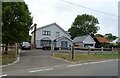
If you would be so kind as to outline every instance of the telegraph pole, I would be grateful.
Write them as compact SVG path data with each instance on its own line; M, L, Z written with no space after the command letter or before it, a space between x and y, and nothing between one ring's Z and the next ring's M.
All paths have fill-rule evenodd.
M33 47L36 48L36 30L37 24L34 24L34 42Z
M36 48L36 32L37 24L35 24L30 28L33 29L34 28L33 32L34 36L34 39L33 48Z

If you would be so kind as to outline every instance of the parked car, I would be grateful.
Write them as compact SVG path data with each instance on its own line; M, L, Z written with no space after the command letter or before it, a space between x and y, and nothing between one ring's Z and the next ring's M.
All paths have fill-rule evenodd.
M91 46L88 47L91 49L89 50L94 51L95 47Z
M94 51L95 47L91 46L86 46L86 48L91 49L89 50Z
M22 42L21 45L21 49L29 49L30 51L31 47L31 44L28 42Z

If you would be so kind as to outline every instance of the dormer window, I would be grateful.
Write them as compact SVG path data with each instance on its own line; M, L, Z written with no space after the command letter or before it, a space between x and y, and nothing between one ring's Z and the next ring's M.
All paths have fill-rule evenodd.
M51 32L49 31L44 31L43 30L42 35L45 35L50 36L51 34Z

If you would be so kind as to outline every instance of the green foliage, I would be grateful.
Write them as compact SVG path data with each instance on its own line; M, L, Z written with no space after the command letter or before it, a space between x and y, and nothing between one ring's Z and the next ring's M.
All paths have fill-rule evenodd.
M108 39L110 41L112 41L116 39L117 37L112 35L112 33L108 33L103 36Z
M117 44L117 48L120 48L120 42L118 43Z
M97 18L94 17L94 16L86 14L82 14L84 15L77 15L77 16L74 21L71 27L68 31L69 31L73 38L77 36L79 36L93 34L97 33L98 29L99 31L99 26L96 25L100 23L98 22ZM78 31L79 32L76 31L77 29ZM76 28L73 28L74 27Z
M75 37L80 35L79 29L76 27L72 27L67 31L69 31L71 36L72 36L71 39L74 39Z
M25 3L26 2L3 2L2 5L2 13L3 11L2 16L3 25L2 28L2 42L5 43L15 43L19 42L18 43L28 39L29 35L29 29L32 24L33 18L31 17L31 13L29 12L28 7Z
M105 36L101 34L97 34L94 36L99 37L103 37Z

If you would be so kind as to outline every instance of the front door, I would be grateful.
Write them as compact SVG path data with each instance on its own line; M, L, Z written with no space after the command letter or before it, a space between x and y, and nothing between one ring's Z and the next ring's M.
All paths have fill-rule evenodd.
M41 40L41 46L46 47L50 47L51 45L51 40Z
M66 41L61 41L61 48L67 48L68 46L68 42Z

